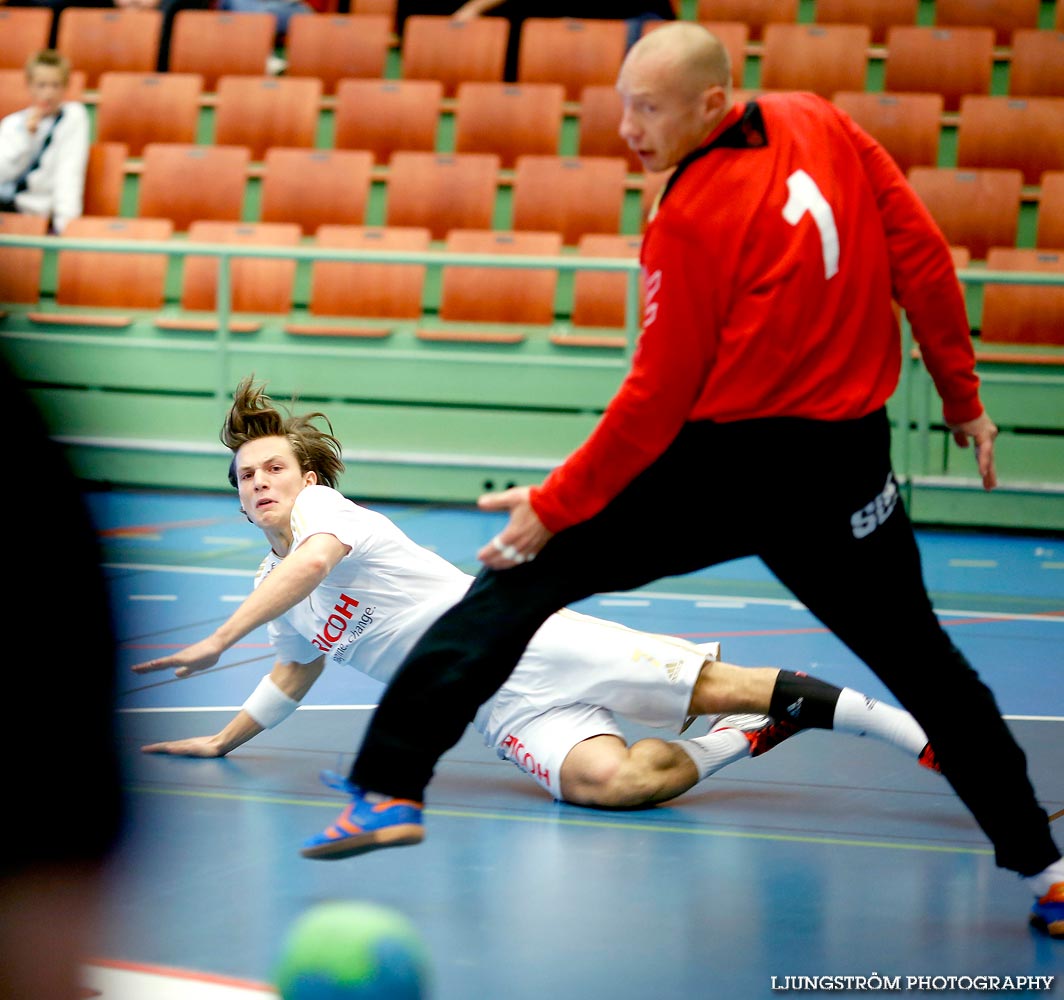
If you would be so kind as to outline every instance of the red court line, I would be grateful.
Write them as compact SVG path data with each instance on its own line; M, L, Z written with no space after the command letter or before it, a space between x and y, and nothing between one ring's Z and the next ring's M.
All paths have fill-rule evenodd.
M203 527L223 523L227 518L209 518L196 520L171 522L167 522L156 524L123 526L101 530L97 533L102 537L131 536L153 534L172 529L192 527Z
M88 960L86 964L94 966L148 974L189 981L200 982L270 993L275 991L264 983L172 967L109 959L92 959Z

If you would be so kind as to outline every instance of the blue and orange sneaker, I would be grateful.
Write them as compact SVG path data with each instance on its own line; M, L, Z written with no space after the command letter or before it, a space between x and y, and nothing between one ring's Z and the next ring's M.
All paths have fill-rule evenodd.
M338 860L382 848L416 844L423 840L422 803L404 799L386 799L380 802L368 801L361 789L334 772L323 771L320 776L323 783L350 796L351 802L330 826L320 833L306 840L300 852L303 857L324 860Z
M1048 892L1034 903L1030 918L1030 923L1043 932L1054 938L1064 939L1064 882L1057 882L1051 886Z

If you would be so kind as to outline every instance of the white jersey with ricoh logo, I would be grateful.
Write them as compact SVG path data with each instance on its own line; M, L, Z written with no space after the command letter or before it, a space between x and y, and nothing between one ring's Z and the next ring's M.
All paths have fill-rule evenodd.
M280 659L308 663L324 653L326 661L349 665L386 683L421 634L467 591L472 578L426 548L416 544L383 515L361 507L329 487L313 485L304 489L297 498L292 511L293 551L315 534L330 533L351 549L313 593L268 626L268 636ZM271 551L262 564L256 579L256 587L282 560Z
M703 661L719 657L719 643L695 646L683 639L646 633L563 609L549 618L535 634L520 662L496 696L481 707L473 723L487 743L558 797L561 766L572 746L599 734L623 735L612 713L643 724L675 730L682 726ZM313 593L268 626L269 638L280 660L307 663L324 654L327 662L349 665L387 684L420 636L466 592L473 578L414 542L384 516L355 504L331 488L310 485L298 495L292 512L293 551L315 534L330 533L351 549ZM282 560L271 551L257 574L256 587Z

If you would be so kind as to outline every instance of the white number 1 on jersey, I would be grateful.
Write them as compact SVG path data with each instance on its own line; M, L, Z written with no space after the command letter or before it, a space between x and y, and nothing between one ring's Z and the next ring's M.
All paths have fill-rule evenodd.
M809 213L820 234L826 280L831 278L838 272L839 252L839 241L838 232L831 208L813 179L803 170L797 170L787 178L789 197L782 214L786 222L792 226L796 225L805 213Z

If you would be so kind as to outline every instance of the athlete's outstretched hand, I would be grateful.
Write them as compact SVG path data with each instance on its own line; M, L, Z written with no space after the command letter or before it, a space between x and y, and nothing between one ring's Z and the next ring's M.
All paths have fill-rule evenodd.
M478 508L487 511L508 511L511 516L506 527L478 552L478 559L487 566L497 570L509 568L534 558L553 535L542 523L529 501L530 487L515 487L501 492L485 494L478 499Z
M142 752L201 758L212 758L224 756L224 752L213 736L204 736L152 743L141 747Z
M950 427L955 441L962 448L968 447L969 440L973 441L979 471L985 490L993 489L998 483L994 463L994 441L998 434L998 428L985 412L973 420Z
M200 641L174 654L135 664L131 669L135 673L141 674L169 669L174 669L175 677L186 677L214 666L218 661L224 649L212 637Z

